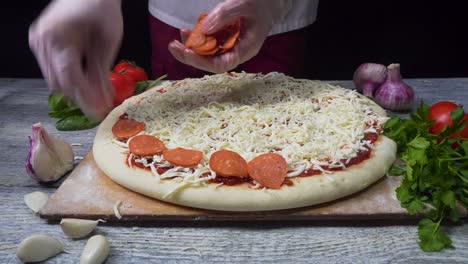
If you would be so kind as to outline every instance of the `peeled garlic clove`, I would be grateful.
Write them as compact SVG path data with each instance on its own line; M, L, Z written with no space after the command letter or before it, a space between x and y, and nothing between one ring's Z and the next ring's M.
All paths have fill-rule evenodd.
M29 193L24 196L24 200L26 204L30 209L36 213L45 205L48 200L49 197L47 193L41 192L31 192L33 193Z
M28 262L36 262L43 261L58 254L63 251L63 246L61 242L54 238L49 236L43 235L32 235L21 242L17 248L16 255L23 263Z
M103 263L109 254L110 248L108 240L102 235L95 235L88 240L82 253L80 260L80 264L96 264Z
M95 229L99 222L103 222L103 220L99 220L93 221L94 220L76 219L69 218L67 219L62 219L60 223L61 228L62 230L68 237L73 238L81 238L86 236L92 232Z
M37 123L32 126L33 133L31 138L29 136L30 148L25 165L28 175L41 182L46 182L55 181L73 168L74 155L72 150L71 145L59 138L49 135L44 128L41 123Z

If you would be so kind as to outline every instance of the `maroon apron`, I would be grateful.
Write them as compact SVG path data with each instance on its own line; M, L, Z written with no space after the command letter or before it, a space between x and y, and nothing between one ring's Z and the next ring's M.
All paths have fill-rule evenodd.
M301 77L304 71L305 57L306 34L307 28L296 30L270 36L265 41L261 49L257 55L248 61L238 66L234 71L243 71L251 73L266 73L275 71L283 73L293 77ZM175 39L180 41L180 33L178 29L166 24L150 15L150 29L152 53L151 60L152 79L165 74L169 75L167 79L175 80L192 77L192 78L201 77L209 73L182 63L175 59L168 50L168 44Z

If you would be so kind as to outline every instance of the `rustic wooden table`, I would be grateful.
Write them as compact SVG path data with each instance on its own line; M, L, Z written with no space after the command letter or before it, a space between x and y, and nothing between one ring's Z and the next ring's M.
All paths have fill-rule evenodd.
M233 223L188 222L184 223L168 222L136 227L137 223L122 225L100 225L96 232L107 236L111 244L111 253L106 263L211 263L218 262L253 263L427 263L468 263L468 226L459 225L444 227L453 240L456 249L435 253L424 253L418 247L415 221L394 221L299 222L255 222ZM24 163L28 150L27 136L31 133L31 124L41 121L50 133L63 137L69 142L83 144L74 148L75 155L83 156L90 150L96 129L74 132L59 132L55 130L53 120L48 117L47 95L48 91L43 80L11 79L0 79L0 259L0 263L19 263L15 256L15 250L20 241L31 234L40 233L52 235L64 243L66 252L48 261L48 263L77 263L86 240L72 240L65 237L57 224L48 223L31 212L23 202L23 195L35 191L54 192L59 183L50 186L40 185L26 175ZM428 104L442 100L452 100L468 106L468 79L433 79L429 80L407 80L416 91L418 101L423 98ZM349 88L350 82L340 82Z

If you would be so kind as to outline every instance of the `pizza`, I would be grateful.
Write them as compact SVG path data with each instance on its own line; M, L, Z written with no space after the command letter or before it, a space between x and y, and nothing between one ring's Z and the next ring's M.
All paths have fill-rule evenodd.
M237 73L224 73L200 78L166 82L140 95L130 98L113 110L101 124L96 135L93 148L94 159L103 172L117 183L133 191L167 202L191 207L227 211L264 211L303 207L331 201L360 191L384 176L396 157L396 143L382 135L383 125L387 119L385 111L369 99L352 90L324 82L292 78L279 73L261 74Z

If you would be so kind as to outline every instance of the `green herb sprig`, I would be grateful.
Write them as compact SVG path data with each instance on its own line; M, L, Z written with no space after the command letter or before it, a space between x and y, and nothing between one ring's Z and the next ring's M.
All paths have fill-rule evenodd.
M57 130L64 131L74 131L79 130L90 129L98 125L100 122L92 120L85 116L78 106L66 98L63 94L59 93L52 93L48 98L48 104L50 109L49 116L53 118L57 118L56 126ZM164 75L153 81L144 81L135 83L135 95L142 93L155 86L162 80L168 76Z
M459 220L460 216L456 204L467 207L468 203L468 141L452 137L454 133L462 131L467 124L462 121L464 113L460 106L450 114L453 126L444 128L439 135L429 134L429 127L435 122L429 120L429 106L422 102L416 113L410 114L410 118L404 119L393 117L388 120L384 127L385 135L394 140L397 144L399 157L405 166L393 165L388 174L396 176L403 176L401 185L397 188L396 193L402 207L406 208L410 215L424 214L424 218L419 222L418 227L419 244L422 250L428 252L439 251L445 248L453 248L452 241L441 228L442 221L447 218L455 222Z
M63 94L57 93L52 93L48 98L48 103L50 110L49 115L50 117L59 119L56 123L57 130L64 131L69 131L89 129L97 126L99 122L87 118L80 109L79 107L67 99Z

